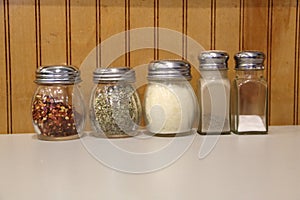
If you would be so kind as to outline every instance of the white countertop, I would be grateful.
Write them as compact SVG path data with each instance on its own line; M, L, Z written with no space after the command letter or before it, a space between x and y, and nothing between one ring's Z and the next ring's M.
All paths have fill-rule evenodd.
M0 135L0 200L18 200L22 199L35 200L67 200L132 199L173 199L187 200L196 199L221 200L281 200L285 199L292 200L300 199L300 126L272 126L268 135L256 135L246 136L230 135L218 137L196 135L173 138L162 138L158 137L118 139L110 140L88 136L80 140L53 142L37 140L35 134ZM215 139L219 139L206 158L204 150L210 149ZM112 146L125 154L113 152ZM199 151L202 147L201 153L202 159L199 158ZM101 152L105 155L110 155L101 157ZM112 169L108 166L112 166L118 170ZM129 173L119 171L131 171ZM113 159L108 161L109 156ZM139 173L133 175L134 171ZM143 171L153 171L147 173ZM185 146L180 144L189 144Z

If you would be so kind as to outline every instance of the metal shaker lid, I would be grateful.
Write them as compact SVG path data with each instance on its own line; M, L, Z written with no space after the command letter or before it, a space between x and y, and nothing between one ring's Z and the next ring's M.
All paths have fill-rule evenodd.
M169 79L181 79L183 78L187 80L191 80L192 76L191 75L191 66L187 61L181 60L158 60L150 62L150 63L148 67L148 80Z
M263 61L264 63L265 56L263 52L257 51L242 51L234 55L236 63L235 69L238 70L263 70L264 68Z
M224 51L215 50L211 50L207 51L202 51L199 57L200 66L199 67L200 70L228 70L228 67L227 62L229 58L229 57L228 53Z
M35 83L40 84L73 84L81 82L80 73L80 72L76 67L67 65L50 65L48 66L43 66L39 67L36 71L36 78Z
M100 82L113 81L118 81L135 82L136 79L134 70L127 67L116 67L112 68L97 68L93 73L93 81L96 83Z

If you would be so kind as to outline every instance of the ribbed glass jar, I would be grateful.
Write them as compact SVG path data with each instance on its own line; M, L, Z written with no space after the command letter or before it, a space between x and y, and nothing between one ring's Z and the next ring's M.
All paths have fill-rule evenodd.
M199 68L201 77L200 76L198 92L199 94L200 116L200 120L198 129L198 133L205 135L208 134L230 134L230 82L227 75L228 68L227 63L229 57L227 53L223 51L215 51L205 51L200 54L199 59L200 64Z
M32 109L31 109L33 125L38 138L42 140L64 140L75 139L79 137L81 132L83 131L85 119L85 113L83 100L78 85L81 80L79 70L73 66L59 65L55 65L51 66L43 66L37 69L35 82L37 87L32 99Z
M135 78L135 70L125 67L120 67L118 68L97 68L93 74L93 78L95 85L92 91L90 102L90 117L92 126L97 136L105 136L109 138L123 137L127 137L136 135L141 120L142 110L139 97L134 86Z
M194 91L189 82L191 80L190 65L188 62L180 60L158 60L150 63L148 67L148 83L144 97L145 107L145 115L146 127L148 131L153 134L160 135L189 134L191 133L197 114L198 107L196 97Z
M235 55L236 67L235 66L236 73L236 77L233 82L232 92L231 119L231 127L233 132L237 134L266 134L268 131L268 92L267 83L265 79L263 74L264 66L263 64L265 56L262 52L254 51L244 51L238 53Z

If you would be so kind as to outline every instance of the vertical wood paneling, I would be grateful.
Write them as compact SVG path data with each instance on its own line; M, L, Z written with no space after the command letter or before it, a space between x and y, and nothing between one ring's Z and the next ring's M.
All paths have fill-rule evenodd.
M35 86L33 82L36 67L40 65L57 64L72 64L78 67L92 50L101 42L116 34L132 29L146 27L157 27L166 28L182 34L177 38L170 38L162 33L154 30L147 39L157 49L144 49L126 53L134 48L136 36L129 33L122 35L119 42L121 46L113 46L98 53L100 66L108 63L105 55L112 54L118 50L125 53L112 62L110 66L122 66L127 65L133 68L143 64L147 64L154 59L186 58L194 64L192 71L193 77L191 84L197 91L197 82L199 78L197 52L188 51L191 44L185 34L196 41L206 49L219 49L227 51L230 55L230 79L234 76L234 62L233 55L239 50L261 50L267 55L265 75L268 79L270 91L270 125L300 124L300 80L300 6L297 0L181 0L168 1L158 0L88 0L84 1L62 0L43 1L39 0L0 0L0 74L0 113L0 133L31 132L30 102ZM138 81L145 81L146 70L138 70ZM162 50L163 46L177 51L178 55ZM142 87L138 90L142 97L144 92Z
M86 0L84 1L71 1L71 10L70 14L71 24L71 64L79 67L84 60L88 55L95 47L96 41L96 0Z
M268 0L241 0L244 1L242 10L244 19L242 19L243 32L242 31L243 36L243 40L242 49L245 50L257 50L262 51L266 53L267 52L268 30Z
M125 26L126 22L125 18L126 12L125 5L125 1L123 0L102 0L100 1L101 5L100 17L101 23L100 31L101 36L101 40L100 42L105 40L114 35L125 31ZM123 66L126 64L125 61L125 54L124 55L119 58L112 63L111 66ZM126 40L125 39L126 37L120 39L120 41L122 45L122 50L125 53ZM107 49L105 53L110 53L114 52L116 47L111 46L111 49ZM103 56L103 52L101 52L100 58L102 64L102 60L106 58Z
M155 18L154 11L154 1L150 1L130 0L130 19L129 17L130 24L130 30L137 29L145 29L138 32L140 33L143 32L143 35L138 35L130 34L129 44L130 50L130 67L135 68L136 74L136 82L137 90L140 96L141 102L144 103L144 93L146 88L146 84L147 68L148 63L154 60L154 56L155 52L153 47L155 43L154 40L154 29L147 29L151 31L146 31L144 30L150 27L154 27ZM144 46L150 49L143 49L132 51L134 49L139 48Z
M211 0L204 0L200 1L196 0L189 0L187 7L187 34L190 38L194 40L205 49L207 50L211 49L211 41L212 37L211 32L211 12L212 14L211 7ZM197 91L198 81L200 77L198 70L198 56L201 52L189 52L191 45L188 40L187 44L188 46L188 53L187 51L188 57L190 62L195 63L192 69L193 78L191 83L196 92ZM192 48L191 51L195 51Z
M35 22L34 7L34 0L10 0L9 12L10 16L10 46L11 68L11 84L12 106L12 131L13 133L33 131L30 112L31 99L35 86L33 82L34 78L34 72L36 68ZM23 4L23 6L19 6L19 4Z
M300 93L299 95L300 89L300 79L299 81L300 75L300 34L300 6L299 1L297 1L296 14L296 34L295 53L295 92L294 97L295 95L295 103L294 108L295 114L294 112L295 120L295 124L299 125L300 123L300 109L299 105L300 101Z
M189 36L195 40L200 44L207 50L211 49L211 38L212 40L211 31L211 0L204 0L200 1L196 0L189 0L188 3L188 20L187 25L188 23L188 29L187 31Z
M240 21L239 17L240 13L240 0L216 0L216 4L215 27L215 49L227 51L230 57L228 64L229 66L229 78L232 80L234 77L235 72L234 69L235 64L234 59L234 54L239 51L239 39Z
M68 50L66 33L67 31L66 14L66 4L65 0L58 0L44 1L40 0L40 15L41 47L41 65L66 64L67 62L67 48Z
M241 42L240 46L241 50L256 50L264 52L266 55L265 68L266 66L265 73L266 79L268 74L269 68L268 68L270 60L268 60L269 46L268 34L270 30L269 27L269 0L242 0L241 17L242 15L241 22Z
M5 30L6 25L5 22L5 18L6 18L4 10L5 9L4 0L0 0L0 105L1 103L0 111L1 115L0 116L0 133L4 133L8 132L7 129L8 128L7 121L7 96L6 73L6 64L5 59L6 61L5 51L6 47L5 42L5 35L6 37Z
M170 29L172 31L176 31L180 33L183 33L183 13L182 9L183 5L183 1L181 0L165 1L162 0L158 1L158 19L159 19L158 23L159 27L164 28ZM183 43L182 36L169 38L170 35L162 33L163 32L158 32L158 47L159 49L158 54L158 58L161 59L181 59L183 56ZM175 53L168 52L168 50L163 50L160 48L164 48L165 47L175 50L179 55L173 54Z
M150 27L154 27L154 1L149 1L131 0L130 5L130 29L145 28ZM148 63L154 59L154 49L141 49L143 50L138 50L130 53L130 66L133 67ZM141 46L146 46L149 42L153 48L154 46L154 32L149 32L151 33L146 32L149 33L144 37L145 41L143 44L138 44ZM137 46L137 42L135 41L143 41L142 37L137 38L133 35L130 35L130 47L133 45Z
M12 133L12 98L11 78L12 80L11 73L11 54L10 35L10 15L9 10L10 12L9 6L9 2L6 0L4 0L4 6L5 32L5 56L6 72L5 70L6 76L6 94L7 110L6 108L7 116L7 133Z
M284 124L294 124L294 79L295 49L296 17L296 0L291 1L273 0L272 44L271 74L271 117L270 122L275 125Z

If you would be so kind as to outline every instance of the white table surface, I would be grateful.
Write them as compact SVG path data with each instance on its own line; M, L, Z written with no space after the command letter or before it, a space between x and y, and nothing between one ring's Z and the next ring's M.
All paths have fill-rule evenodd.
M193 142L179 159L165 167L154 172L135 174L121 172L106 166L88 151L83 140L77 140L57 142L51 142L37 140L34 134L0 135L0 200L70 200L129 199L173 199L244 200L296 200L300 199L300 126L272 126L268 135L259 135L243 136L233 135L221 136L211 152L205 158L199 159L199 150L204 140L212 136L188 136L175 138L179 141L191 137ZM152 151L156 148L158 154L161 147L174 138L169 138L150 137L146 139L139 140L133 138L112 140L121 149L132 148L132 152L146 148ZM147 166L147 161L141 160L142 168ZM121 162L127 162L126 159L120 158ZM96 138L98 141L107 139ZM105 152L107 156L111 152Z

